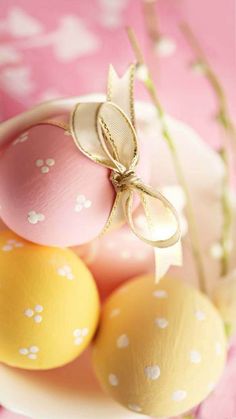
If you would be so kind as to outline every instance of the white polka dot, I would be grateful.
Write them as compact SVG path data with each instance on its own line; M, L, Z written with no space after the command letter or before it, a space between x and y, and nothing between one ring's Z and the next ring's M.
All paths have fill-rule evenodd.
M119 315L121 311L120 308L115 308L111 311L110 315L110 319L111 318L115 317Z
M83 337L87 336L89 332L89 329L87 328L82 328L81 333Z
M19 351L20 354L23 355L27 355L29 352L27 348L20 348Z
M178 402L183 401L187 396L187 392L184 390L176 390L178 391L174 391L172 395L172 400Z
M42 321L42 316L40 315L36 315L34 318L35 323L41 323Z
M168 326L169 323L167 319L163 318L156 318L155 321L155 323L159 328L164 329Z
M28 356L28 358L33 360L37 359L37 354L33 353L30 353Z
M48 173L50 169L48 168L50 167L44 166L41 168L41 173L44 173L42 174L47 173Z
M77 203L84 204L84 203L86 199L87 198L83 195L78 195L77 200L76 198Z
M10 251L14 248L13 247L11 244L7 244L3 246L2 249L2 250L6 252L6 251Z
M151 380L155 380L159 378L161 372L159 366L157 365L153 365L145 367L144 371L147 378Z
M75 345L79 346L79 344L80 346L83 341L83 337L76 337L75 342L74 340Z
M128 408L133 411L137 412L141 412L142 410L142 409L139 405L135 404L128 404Z
M55 160L50 158L48 159L46 159L46 164L51 167L51 166L55 165Z
M215 351L217 356L220 356L222 353L222 346L220 342L216 342L215 347Z
M74 329L73 335L76 337L81 336L81 329L76 329L75 331Z
M92 204L93 203L89 200L86 200L84 203L84 208L90 208Z
M127 348L125 347L129 346L129 339L127 335L125 334L123 334L119 336L117 340L117 346L119 349L123 348Z
M37 159L35 163L37 167L39 167L43 166L44 162L42 159Z
M31 353L38 353L39 352L39 348L36 346L30 346L29 349Z
M202 357L201 359L201 354L197 351L196 350L192 350L190 353L190 361L195 364L197 364L201 363Z
M24 311L25 316L30 318L31 317L34 315L34 311L31 309L29 308Z
M167 298L168 295L166 291L164 290L156 290L153 292L153 296L157 298L162 299Z
M35 311L38 313L42 312L43 310L43 306L42 305L38 305L38 303L35 307Z
M24 246L23 243L19 242L16 242L14 245L14 247L19 248L23 247Z
M75 209L76 212L80 212L83 208L82 204L76 204Z
M195 312L195 316L197 320L202 321L206 319L206 315L203 311L199 310L196 310Z
M117 386L119 383L119 381L116 375L114 374L109 374L108 378L109 382L112 386Z

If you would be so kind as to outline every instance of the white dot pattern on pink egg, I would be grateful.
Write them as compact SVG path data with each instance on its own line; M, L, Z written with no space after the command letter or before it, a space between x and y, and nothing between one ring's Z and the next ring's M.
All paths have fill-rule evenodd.
M76 201L75 208L74 208L76 212L80 212L83 209L87 209L91 207L92 203L90 200L85 197L85 195L81 194L77 196Z
M45 220L45 218L44 214L40 213L38 213L35 211L29 211L28 214L28 222L31 224L36 224Z
M41 159L37 159L35 163L36 167L38 167L39 168L41 173L44 174L49 173L51 167L55 165L55 160L51 158L47 158L46 160Z

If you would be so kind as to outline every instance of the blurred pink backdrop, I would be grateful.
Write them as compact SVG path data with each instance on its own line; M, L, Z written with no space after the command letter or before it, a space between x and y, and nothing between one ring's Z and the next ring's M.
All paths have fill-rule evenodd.
M129 62L134 59L123 27L130 24L136 31L151 66L158 86L160 97L168 112L190 124L199 132L208 143L217 146L219 139L219 130L213 119L216 111L214 95L203 77L192 72L189 67L192 58L192 54L177 25L183 20L187 21L195 32L212 64L222 81L228 97L232 116L236 117L236 85L235 22L235 0L157 0L158 19L161 31L172 38L178 46L173 55L159 59L152 52L145 28L141 0L91 0L86 2L82 0L44 0L37 2L26 0L1 0L0 21L0 120L4 120L41 101L55 97L77 95L93 92L104 92L108 65L112 62L118 71L123 71ZM0 419L12 419L21 417L0 409ZM143 90L139 86L136 97L145 98Z

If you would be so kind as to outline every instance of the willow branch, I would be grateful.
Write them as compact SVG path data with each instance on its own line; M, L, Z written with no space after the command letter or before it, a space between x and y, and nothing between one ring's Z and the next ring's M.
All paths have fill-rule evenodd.
M144 72L143 83L156 109L161 126L162 135L166 142L171 154L177 177L186 197L186 213L188 221L189 229L192 251L197 269L199 282L201 290L206 293L207 292L205 272L201 251L194 211L188 187L175 145L166 122L165 112L159 100L154 82L152 78L149 70L145 62L136 37L134 32L131 28L127 28L127 31L130 42L136 57L138 66L145 66L146 71Z
M222 255L221 260L221 275L223 276L227 274L229 269L230 255L230 244L231 238L233 217L232 208L230 197L230 160L228 150L228 142L230 143L236 153L236 129L232 120L231 119L228 108L227 98L223 88L217 76L209 63L207 58L198 41L190 28L186 23L182 23L181 29L187 41L195 54L197 64L201 66L202 72L212 89L215 95L218 104L217 121L220 126L223 130L226 136L224 136L219 154L224 165L225 171L222 187L221 203L223 216L223 222L221 238Z

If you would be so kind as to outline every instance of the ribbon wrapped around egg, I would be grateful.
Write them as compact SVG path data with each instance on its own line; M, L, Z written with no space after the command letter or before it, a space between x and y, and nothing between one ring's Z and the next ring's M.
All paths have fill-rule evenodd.
M69 101L72 108L69 126L51 118L63 113L63 101L55 101L44 105L40 105L26 114L22 121L17 117L12 119L12 124L8 121L2 124L1 129L0 144L6 142L6 137L10 138L14 132L18 123L21 132L30 127L38 129L40 125L62 128L72 134L76 146L86 159L86 165L94 162L97 171L99 167L107 169L107 174L102 185L97 185L97 190L102 201L106 199L107 191L107 177L109 176L109 186L115 193L115 199L107 215L103 214L101 223L105 224L91 235L85 237L84 242L90 240L114 227L119 226L126 220L131 229L138 238L151 245L155 249L156 265L156 276L161 277L166 271L170 264L181 264L180 230L178 214L172 204L161 193L147 185L140 178L136 171L140 154L135 125L133 90L135 66L130 66L122 78L119 78L112 66L109 71L107 100L103 102L81 102L73 100ZM61 245L71 246L77 244L82 244L83 240L77 243L69 239L63 243L63 230L52 240L45 235L51 230L57 233L58 226L62 224L57 216L58 204L50 210L55 216L52 222L47 212L46 203L40 204L37 196L34 200L31 193L23 202L29 201L28 209L19 209L19 203L9 201L9 195L16 195L11 189L7 181L5 186L0 187L0 196L3 220L13 231L25 238L34 242L45 245ZM44 191L43 186L47 186L45 178L51 176L50 169L59 159L53 159L51 155L46 158L40 158L43 153L42 148L39 156L33 155L31 172L35 171L35 164L45 174L44 179L40 178L40 189L38 195L43 197ZM15 153L14 147L9 146L2 154L0 164L0 172L1 178L12 179L14 184L14 177L9 171L14 165L14 161L18 162L24 152L19 151L12 161L11 155ZM91 203L84 195L80 195L77 207L77 211ZM40 141L30 133L32 150L35 142L37 146L44 141L44 135L40 134ZM95 176L87 181L94 183L96 191L97 172L93 171L93 175L87 174L88 177ZM51 194L56 194L56 186L49 183L49 190ZM19 137L12 145L22 143L26 137ZM19 185L24 192L28 181L24 180L25 184ZM65 192L65 201L70 201L71 197ZM66 139L68 147L74 147L68 143L71 139L69 135ZM16 205L18 209L17 217L13 212ZM50 138L44 147L50 148ZM65 191L73 188L68 188L65 182L63 186ZM83 227L88 229L90 221L85 219L88 225ZM25 173L24 178L30 178L29 174ZM61 215L63 212L63 204L61 204ZM23 151L25 144L20 144ZM22 219L21 224L17 221ZM72 227L68 225L67 230Z

